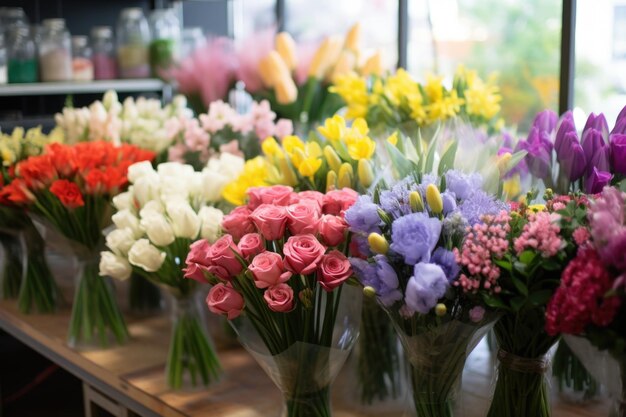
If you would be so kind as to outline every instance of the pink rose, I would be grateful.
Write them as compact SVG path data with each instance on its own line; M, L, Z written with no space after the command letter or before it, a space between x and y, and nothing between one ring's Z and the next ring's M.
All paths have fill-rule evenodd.
M250 210L254 210L262 204L271 204L281 206L286 206L290 204L293 191L292 187L280 185L268 187L252 187L247 190L248 198L248 207Z
M246 260L264 251L265 250L262 236L257 233L248 233L241 238L238 244L238 247L241 254Z
M212 267L221 267L219 268L213 268L212 271L218 271L213 273L222 279L228 279L232 278L241 272L243 268L242 264L235 255L235 253L241 255L238 248L234 243L231 235L224 235L211 246L208 256ZM229 277L225 278L222 269L226 271ZM210 266L208 270L212 270Z
M286 208L282 206L269 204L262 204L253 211L250 217L260 234L267 240L276 240L280 239L284 236L287 220L287 215Z
M287 312L293 310L293 296L294 296L292 288L286 284L282 283L268 288L264 293L264 298L271 310L277 312Z
M323 207L324 199L324 194L321 193L317 191L304 191L297 194L298 197L300 202L306 202L304 201L311 202L316 202L319 207L320 211Z
M347 227L346 221L341 217L333 215L323 215L318 226L320 235L324 243L329 246L337 246L345 241L345 234Z
M183 269L185 279L186 278L193 279L204 284L207 281L203 272L207 271L208 261L207 256L211 246L209 242L203 239L195 242L190 245L189 252L185 261L187 268Z
M240 315L244 307L244 298L235 289L222 283L218 283L211 288L206 299L206 302L210 311L216 314L226 315L229 320L232 320Z
M289 119L279 119L276 123L274 133L277 138L281 139L285 137L286 136L293 134L293 124L291 120Z
M324 196L323 209L323 214L343 215L344 212L354 204L358 196L357 192L348 188L342 188L344 189L330 191Z
M206 271L210 274L221 280L225 281L229 281L232 277L232 276L227 269L226 269L222 266L212 264L206 267Z
M285 258L284 262L287 270L297 274L309 274L313 272L317 269L319 263L324 255L326 248L312 235L306 234L304 235L290 236L284 246L283 251Z
M249 266L249 270L251 271L257 288L265 288L285 282L292 276L291 272L285 271L285 269L282 258L278 253L266 251L255 256L250 265Z
M324 290L330 292L347 280L353 273L350 263L344 254L336 250L334 250L323 256L317 276L318 281Z
M254 225L249 217L251 213L246 206L240 206L232 210L229 214L225 215L222 221L222 227L226 233L230 234L235 241L239 241L246 233L253 233L255 229Z
M316 234L320 217L320 213L319 209L315 203L303 203L299 203L288 206L286 210L287 214L287 225L291 234L293 235L304 234Z

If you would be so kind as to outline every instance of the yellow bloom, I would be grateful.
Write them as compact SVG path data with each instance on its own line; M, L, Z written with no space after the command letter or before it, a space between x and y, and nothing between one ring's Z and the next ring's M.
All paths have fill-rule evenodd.
M285 63L289 69L293 71L296 67L297 63L296 51L296 47L295 42L291 35L287 32L281 32L276 35L275 44L276 50L282 58Z
M343 163L339 171L337 183L339 189L346 188L354 188L352 184L353 184L354 172L352 166L348 163Z
M409 199L410 205L412 212L420 212L424 210L424 208L421 196L419 192L417 191L412 191L409 195Z
M359 44L361 31L361 27L360 23L355 23L350 29L347 34L345 39L344 48L349 50L356 51L359 49Z
M389 244L384 236L380 234L376 233L370 233L368 236L368 243L372 251L372 252L383 255L387 253L389 249Z
M313 157L317 158L322 156L322 150L318 142L306 142L304 152L307 157Z
M342 162L340 158L332 147L328 145L327 144L324 148L324 155L326 159L327 163L331 169L337 172L339 171Z
M327 172L326 185L326 192L328 192L336 189L337 175L336 171L331 170Z
M361 70L361 74L366 77L370 75L382 76L384 69L383 71L382 59L380 51L378 51L368 58L365 62Z
M311 62L309 69L309 76L318 79L322 79L333 65L335 64L341 52L343 44L342 39L335 36L329 37L324 40L315 53Z
M374 153L376 148L376 142L368 137L362 137L361 139L355 140L348 144L348 153L351 158L355 160L366 159L370 159Z
M312 157L308 157L303 160L300 164L298 168L299 172L302 176L309 177L313 177L317 171L318 171L322 164L322 160L320 158Z
M444 88L442 83L443 77L439 77L432 75L428 75L426 85L423 87L430 102L431 101L438 101L442 100L443 96Z
M501 97L497 86L489 84L485 84L482 80L476 79L468 89L464 91L467 113L470 115L481 117L488 120L494 117L499 113Z
M460 107L464 102L464 100L458 97L457 92L454 90L450 92L449 96L444 97L440 100L433 102L426 107L429 122L433 122L439 120L445 120L454 116L460 112Z
M223 188L222 195L225 200L234 205L243 205L245 202L247 190L251 187L260 186L268 186L267 179L269 175L269 165L267 160L264 157L260 156L246 161L243 171L236 180L232 181Z
M414 95L419 93L419 87L418 85L408 72L403 69L398 69L395 74L388 77L385 82L384 94L394 106L399 106L405 98L405 97Z
M335 77L337 78L333 79L333 84L329 89L330 92L338 94L346 103L348 107L346 116L349 118L364 117L367 113L369 98L366 79L352 72Z
M389 136L386 139L391 145L396 146L398 141L398 132L396 131Z
M369 162L365 159L360 159L358 163L358 177L360 185L365 188L369 187L374 181L374 175L372 167Z
M363 118L358 118L356 119L355 119L351 127L351 129L353 129L361 135L367 135L369 132L369 128L365 119Z
M331 73L330 77L330 81L333 82L343 76L343 75L351 73L356 65L356 57L354 52L349 50L344 50L341 54Z
M296 101L298 96L298 89L290 75L286 75L276 80L274 86L277 102L284 105L292 103Z
M287 135L282 140L282 145L284 149L288 156L292 156L296 149L304 150L304 142L298 137L294 135Z
M282 151L279 145L274 137L267 137L262 143L261 147L264 154L269 157L278 157L282 155Z
M290 186L294 187L297 183L297 178L295 173L289 163L285 157L281 155L278 159L278 165L281 177L281 183Z
M520 177L518 173L503 182L503 191L508 198L513 198L521 193L521 188Z
M545 211L546 210L546 206L543 204L533 204L535 205L530 205L529 204L528 209L536 213L537 212Z
M344 118L338 115L336 115L331 118L326 119L323 126L318 126L318 132L322 134L326 138L331 141L338 141L342 139L346 133L346 123Z

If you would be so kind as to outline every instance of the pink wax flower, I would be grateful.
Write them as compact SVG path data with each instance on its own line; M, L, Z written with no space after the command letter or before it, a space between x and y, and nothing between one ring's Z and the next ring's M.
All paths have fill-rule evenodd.
M524 226L522 234L518 238L514 240L514 248L519 256L525 249L534 249L540 252L544 258L548 258L554 256L564 247L565 243L559 236L560 228L556 223L558 219L558 215L554 213L543 212L528 215L529 222Z

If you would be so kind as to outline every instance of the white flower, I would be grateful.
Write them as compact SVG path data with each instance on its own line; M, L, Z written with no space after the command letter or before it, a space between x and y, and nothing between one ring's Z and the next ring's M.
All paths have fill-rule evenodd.
M205 201L210 202L216 202L222 200L222 192L224 188L231 180L226 176L214 171L205 168L201 173L202 179L202 184L201 188L203 193L203 197Z
M200 236L212 243L216 241L221 231L221 225L224 215L222 211L216 208L208 206L200 208L198 215L201 221L201 227Z
M150 212L146 217L142 217L140 223L151 242L157 246L166 246L170 244L175 240L174 231L171 224L163 215L156 212Z
M117 195L113 197L112 202L114 206L117 210L122 210L126 209L131 211L134 210L134 205L132 192L130 190Z
M140 218L144 218L149 216L154 213L161 214L165 213L165 208L160 200L151 200L146 203L140 211L139 214Z
M117 228L109 233L106 237L106 246L110 249L116 254L121 256L125 256L130 248L136 240L133 230L129 228Z
M132 165L128 168L128 172L127 174L129 182L134 184L138 179L144 176L154 174L155 172L150 161L141 161L143 162L138 162Z
M161 185L160 196L163 201L167 201L175 199L178 200L189 200L189 182L187 178L167 177L161 177Z
M109 276L115 279L122 280L128 279L130 276L132 271L132 267L126 259L111 252L101 252L101 256L99 265L100 275L103 276Z
M136 199L141 207L145 206L148 202L156 199L160 199L161 182L159 176L155 174L149 174L138 178L133 186L133 193Z
M190 165L183 164L176 162L169 162L165 163L162 163L157 166L157 172L161 178L173 177L178 178L185 178L193 175L194 171L193 167Z
M114 90L109 90L105 92L105 93L102 100L104 107L108 110L113 108L120 103L117 94Z
M130 210L126 209L119 211L112 216L112 220L116 227L119 229L129 228L132 232L134 237L137 238L142 237L143 233L140 227L139 220Z
M130 264L141 268L148 272L155 272L159 270L165 260L166 254L151 244L148 239L140 239L132 246L129 252L128 260Z
M198 216L188 203L184 201L174 201L166 203L166 207L167 213L172 222L175 236L192 239L196 239L200 230L200 219Z
M243 170L245 162L244 158L228 153L222 153L218 159L210 159L206 167L210 170L225 176L231 181L236 179Z

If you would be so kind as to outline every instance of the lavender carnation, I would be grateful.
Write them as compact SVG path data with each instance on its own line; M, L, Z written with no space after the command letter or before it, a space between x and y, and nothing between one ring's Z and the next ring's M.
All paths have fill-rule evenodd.
M345 212L345 219L349 226L351 231L368 234L376 232L380 232L380 226L382 225L382 221L378 213L378 207L372 200L371 196L363 195L358 197L357 201Z
M460 212L470 225L473 225L479 222L482 216L488 214L495 215L499 213L503 210L508 210L508 206L503 202L498 200L481 190L479 190L474 192L471 196L460 204L459 209Z
M482 176L477 173L468 174L455 170L451 170L445 173L446 183L446 189L454 193L457 199L465 200L471 196L471 195L480 190L483 182Z
M442 247L438 247L432 255L431 262L440 266L444 272L446 276L449 283L452 283L458 276L460 271L460 267L457 263L454 256L453 252L447 250Z
M406 290L405 299L406 304L409 308L422 314L427 314L437 303L440 298L443 297L448 287L448 282L445 274L441 267L437 265L428 263L418 263L415 267L414 274L409 280Z
M402 293L400 292L397 274L384 255L378 255L374 258L376 263L369 263L368 261L358 258L350 258L350 262L357 278L359 279L363 286L368 286L374 288L378 298L383 305L387 306L391 306L397 301L402 299Z
M413 213L395 220L392 225L392 242L389 248L394 252L403 256L406 264L410 265L414 265L419 262L429 262L431 254L439 239L442 226L441 220L435 218L430 218L427 214L421 213Z

